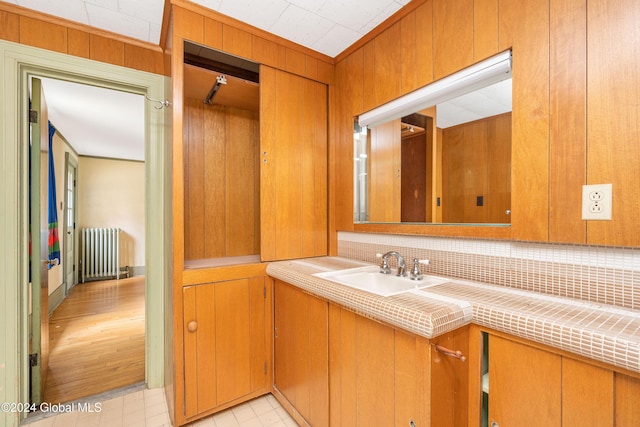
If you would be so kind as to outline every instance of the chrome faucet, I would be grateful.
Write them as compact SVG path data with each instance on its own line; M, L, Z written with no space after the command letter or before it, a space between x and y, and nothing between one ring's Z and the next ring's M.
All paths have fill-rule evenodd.
M390 274L390 270L387 259L391 256L396 257L397 261L397 272L396 276L400 276L401 277L406 276L406 264L404 258L396 251L390 251L384 254L377 254L377 256L382 258L382 263L380 269L380 273L385 274Z

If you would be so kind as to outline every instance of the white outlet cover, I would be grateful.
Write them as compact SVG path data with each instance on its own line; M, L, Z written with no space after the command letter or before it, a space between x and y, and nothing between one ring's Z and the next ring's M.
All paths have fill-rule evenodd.
M582 220L612 220L612 184L594 184L592 185L583 185L582 190ZM598 197L594 197L594 193L598 193Z

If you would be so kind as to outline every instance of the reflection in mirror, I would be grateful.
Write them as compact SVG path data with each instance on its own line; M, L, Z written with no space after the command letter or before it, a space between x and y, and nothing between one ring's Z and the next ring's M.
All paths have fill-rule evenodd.
M510 224L509 214L511 195L510 183L511 159L511 85L509 56L509 70L505 75L490 79L482 87L476 80L473 87L466 91L457 89L453 98L440 97L437 105L430 106L422 105L420 110L402 116L369 126L361 126L363 116L357 117L354 127L354 222L502 224ZM391 102L397 104L402 98Z

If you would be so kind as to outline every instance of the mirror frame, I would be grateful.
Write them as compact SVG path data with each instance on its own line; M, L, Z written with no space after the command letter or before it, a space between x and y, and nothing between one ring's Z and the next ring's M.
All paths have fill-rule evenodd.
M387 223L377 222L357 222L353 219L353 230L359 232L363 232L389 234L400 234L421 235L466 237L500 239L511 239L512 233L513 216L510 223L489 223L485 224L471 223L411 223L391 222ZM414 93L409 93L378 107L364 114L369 114L373 111L384 108L389 104L398 104L400 100ZM501 57L508 55L511 59L511 51L510 49L497 55L492 58ZM466 68L461 73L468 69L476 67L480 64L489 60L485 60ZM440 83L441 81L429 83L418 91L424 90L435 83ZM511 174L513 183L514 166L511 162ZM423 109L430 105L422 104L417 109ZM457 73L444 79L455 77ZM389 121L393 118L389 116Z

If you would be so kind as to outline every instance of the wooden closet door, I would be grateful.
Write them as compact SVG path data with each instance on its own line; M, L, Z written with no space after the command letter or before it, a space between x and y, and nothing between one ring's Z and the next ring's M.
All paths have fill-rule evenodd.
M326 255L327 251L327 90L326 85L282 71L262 66L260 73L261 185L261 256L263 261L267 261Z

